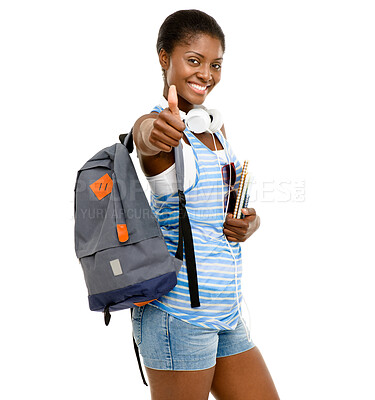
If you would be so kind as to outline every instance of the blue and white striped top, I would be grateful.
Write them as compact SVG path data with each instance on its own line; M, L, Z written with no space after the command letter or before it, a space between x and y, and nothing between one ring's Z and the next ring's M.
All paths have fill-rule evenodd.
M225 219L224 208L224 196L228 189L227 185L223 185L221 168L226 164L233 162L236 169L236 185L238 185L241 171L241 166L228 143L220 132L215 133L225 150L227 160L219 159L216 153L208 148L186 128L185 134L193 150L197 172L196 179L193 185L185 190L186 206L192 230L195 252L200 302L200 308L191 308L185 257L185 253L182 267L177 277L177 285L169 293L149 304L164 310L173 316L189 323L207 328L232 330L237 326L242 298L241 288L242 266L240 243L227 241L223 231L223 223ZM178 194L158 195L151 193L151 207L161 227L169 252L174 256L177 249L179 233L179 213ZM152 110L159 112L163 109L159 106Z

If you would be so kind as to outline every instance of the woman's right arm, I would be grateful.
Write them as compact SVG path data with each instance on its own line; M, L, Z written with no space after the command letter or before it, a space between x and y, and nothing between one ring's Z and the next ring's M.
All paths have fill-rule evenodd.
M169 107L163 110L159 113L150 113L139 118L135 123L133 129L133 136L142 169L146 176L154 176L164 171L174 163L174 158L173 147L177 147L183 135L182 133L185 128L185 124L180 117L177 105L177 94L174 86L171 86L168 97Z

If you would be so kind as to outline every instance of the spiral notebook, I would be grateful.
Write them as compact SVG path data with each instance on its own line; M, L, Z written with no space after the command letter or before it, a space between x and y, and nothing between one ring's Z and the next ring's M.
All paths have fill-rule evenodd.
M245 160L243 166L237 194L234 212L233 214L234 218L239 219L243 218L242 209L247 207L249 200L249 194L250 194L249 190L251 179L251 174L248 170L248 160Z

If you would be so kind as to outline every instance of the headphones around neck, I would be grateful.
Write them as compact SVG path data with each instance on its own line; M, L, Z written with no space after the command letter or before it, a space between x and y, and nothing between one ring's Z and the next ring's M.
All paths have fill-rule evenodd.
M214 133L221 129L223 122L221 114L218 110L212 109L207 110L204 106L197 106L187 113L187 114L180 110L180 115L186 126L190 131L196 134L202 133L207 131L211 133ZM160 103L163 108L168 108L168 102L163 96Z
M214 109L207 110L203 108L194 108L187 113L184 119L185 124L188 129L192 132L196 134L202 133L207 131L211 133L214 133L221 129L223 123L221 115L219 111Z

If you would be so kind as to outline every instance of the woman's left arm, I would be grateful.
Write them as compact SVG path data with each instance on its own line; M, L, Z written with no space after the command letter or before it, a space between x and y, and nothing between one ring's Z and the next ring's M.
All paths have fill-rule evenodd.
M224 227L223 231L229 241L240 242L244 242L259 228L260 224L260 218L256 213L255 209L251 208L243 208L241 212L245 215L243 219L235 219L232 214L227 214L226 219L224 223Z

